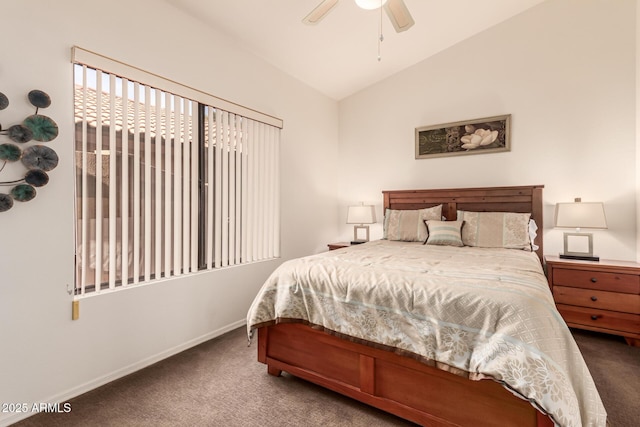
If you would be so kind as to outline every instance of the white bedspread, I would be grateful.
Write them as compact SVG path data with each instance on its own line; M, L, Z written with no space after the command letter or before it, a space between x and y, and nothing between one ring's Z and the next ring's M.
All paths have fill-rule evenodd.
M381 344L413 354L423 361L430 361L440 368L476 380L491 378L550 415L559 426L606 426L606 413L587 367L569 330L556 309L538 258L534 253L511 249L457 248L381 240L285 262L267 280L249 310L247 320L249 333L257 327L293 319L310 323L364 342Z

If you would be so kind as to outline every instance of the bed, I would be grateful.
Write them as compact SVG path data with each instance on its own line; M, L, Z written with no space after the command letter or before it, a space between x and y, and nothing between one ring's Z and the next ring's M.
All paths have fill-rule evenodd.
M438 426L543 426L606 425L606 414L590 374L569 331L556 309L542 269L542 186L383 191L386 239L284 262L265 283L246 316L249 338L257 330L258 361L266 364L268 373L277 377L284 371L421 425ZM496 240L479 226L490 215L536 221L537 234L527 227L528 248L481 247L481 242ZM398 240L391 218L415 218L415 213L432 215L413 241ZM475 247L437 244L437 238L448 239L451 226L460 230L457 218L465 218L467 228L478 232L465 238ZM428 229L428 244L418 241ZM504 242L513 240L505 230Z

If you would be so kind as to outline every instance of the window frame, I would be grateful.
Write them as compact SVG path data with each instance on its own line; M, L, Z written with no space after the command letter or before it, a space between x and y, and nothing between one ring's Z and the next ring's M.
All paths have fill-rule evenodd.
M283 126L282 120L272 116L228 101L161 77L157 75L75 46L72 49L72 61L75 73L78 66L99 70L110 75L136 82L140 82L146 89L158 90L164 93L175 95L195 103L193 110L195 124L192 129L193 141L197 149L197 163L194 167L197 171L197 197L198 201L196 246L197 252L196 268L191 270L185 268L186 274L223 267L230 265L240 265L277 258L280 256L280 218L279 195L279 151L280 131ZM269 143L271 148L264 149L256 145L256 154L265 149L264 155L274 157L270 160L275 164L274 170L269 169L267 177L275 200L275 206L270 206L269 215L272 222L269 226L274 235L268 243L262 242L264 247L257 249L261 256L255 257L255 253L243 254L242 258L231 263L225 261L219 262L217 258L212 263L212 256L218 257L208 252L211 248L211 235L213 231L209 215L207 210L220 209L218 205L211 205L216 200L211 200L211 191L206 188L207 183L211 176L209 169L214 168L213 164L207 165L211 158L210 150L220 152L220 135L224 129L229 135L233 132L238 135L239 129L226 123L224 128L219 127L220 123L216 117L215 131L218 138L214 149L211 145L212 137L207 134L207 123L209 123L209 132L213 132L211 125L211 114L207 112L213 109L216 116L223 115L232 119L245 126L255 125L256 129L251 129L251 132L260 133L261 138L265 133L267 139L260 139ZM165 267L160 268L160 272L151 277L148 272L142 273L140 278L134 280L130 284L131 276L126 280L116 280L111 277L114 270L110 270L108 282L101 281L100 286L95 286L96 281L101 274L96 272L93 288L87 285L79 275L81 270L86 273L86 261L82 262L82 265L78 265L78 253L76 253L76 269L75 292L76 296L100 294L104 291L127 288L132 285L155 282L166 278ZM225 149L229 149L229 154L233 153L234 157L239 156L246 156L249 146L244 139L241 153L240 140L235 140L233 148L225 145ZM82 236L76 236L76 247L78 247L79 239L86 239L86 231L83 227L80 232ZM110 266L116 264L112 250L108 258ZM125 154L121 152L121 165L125 157L129 166L129 151ZM233 201L245 209L249 209L246 205L242 205L245 194L242 194L243 200ZM86 123L83 123L83 138L86 138ZM249 133L246 127L240 133L246 137ZM244 158L235 161L240 165L245 165ZM96 240L101 244L95 244L94 247L102 246L102 237ZM235 172L244 178L245 170ZM175 274L169 274L170 278L181 275L180 271ZM263 187L262 183L255 181L255 187ZM96 224L102 221L102 212L97 216L101 221L96 220ZM76 203L84 196L76 194ZM79 212L77 208L75 212L77 222L79 219ZM165 149L163 145L160 156L164 155ZM120 258L128 260L128 253ZM77 141L73 152L77 153ZM120 190L116 188L117 194L120 198ZM86 251L82 258L86 260L87 256ZM256 167L259 170L262 165L258 163ZM101 258L94 253L94 259ZM246 225L242 216L242 226ZM94 260L95 265L103 265ZM253 200L246 200L247 203L253 203ZM180 175L180 179L185 179L184 175ZM80 221L89 220L89 216ZM122 221L122 223L128 222L129 218L127 215L127 221ZM145 211L145 215L153 213ZM145 242L149 247L152 243ZM152 221L150 216L146 221ZM241 234L244 240L246 234ZM100 255L101 248L96 253ZM216 248L218 248L218 241L216 241ZM125 241L128 245L128 236ZM173 174L175 169L169 171ZM83 150L82 155L87 155ZM245 245L242 250L247 250ZM232 138L240 138L236 135ZM159 178L164 182L165 178ZM257 197L263 197L262 193ZM239 215L245 215L242 211ZM220 239L217 235L214 239ZM171 140L172 145L176 143ZM255 196L256 191L252 190ZM74 82L74 92L76 91ZM156 146L155 150L160 150ZM264 159L259 159L260 163ZM234 186L236 181L232 181ZM226 195L227 190L223 190ZM163 233L162 238L166 238ZM174 242L173 245L180 244ZM83 149L87 148L85 144ZM85 167L86 163L82 162ZM127 267L123 271L127 271Z

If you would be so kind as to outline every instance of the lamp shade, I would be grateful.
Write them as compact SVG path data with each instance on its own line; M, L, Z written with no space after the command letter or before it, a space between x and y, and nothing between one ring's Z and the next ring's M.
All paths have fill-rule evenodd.
M370 205L362 205L358 206L348 206L347 224L372 224L376 222L374 206Z
M555 214L555 227L564 228L579 228L606 229L607 227L603 203L597 202L576 202L572 203L557 203Z
M355 0L356 4L361 8L363 9L370 10L376 9L382 6L386 3L387 0Z

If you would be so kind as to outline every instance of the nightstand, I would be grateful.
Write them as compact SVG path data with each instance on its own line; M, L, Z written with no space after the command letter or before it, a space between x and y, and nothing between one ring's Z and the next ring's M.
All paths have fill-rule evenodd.
M332 243L328 244L329 249L330 251L333 250L340 249L342 248L351 246L351 243L349 242L335 242L337 243Z
M598 262L561 259L556 256L545 256L548 281L557 307L568 326L578 328L623 336L629 345L640 347L640 264L634 262L603 260Z

